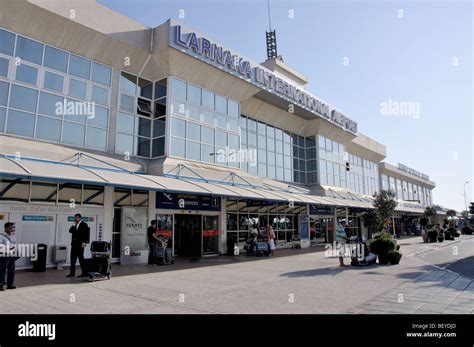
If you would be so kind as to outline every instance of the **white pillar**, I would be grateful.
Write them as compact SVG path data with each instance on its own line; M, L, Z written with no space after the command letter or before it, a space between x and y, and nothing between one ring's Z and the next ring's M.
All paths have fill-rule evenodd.
M103 240L108 242L112 242L113 221L114 209L114 188L110 186L104 186L104 223L103 236Z
M220 245L219 254L223 254L227 252L227 233L226 226L227 228L226 207L226 198L222 197L224 198L220 198L221 200L221 210L219 219L220 241Z
M149 225L152 219L153 221L156 217L156 191L149 191L148 211L148 215L147 213L148 219L148 223Z

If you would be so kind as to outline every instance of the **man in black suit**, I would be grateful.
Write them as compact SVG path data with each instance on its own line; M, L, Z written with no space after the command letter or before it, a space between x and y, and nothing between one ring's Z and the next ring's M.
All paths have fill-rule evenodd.
M79 277L87 277L86 270L84 264L84 250L88 242L89 244L89 237L90 231L88 226L85 222L81 220L82 216L79 213L74 216L74 225L68 230L72 235L71 246L70 261L70 272L67 277L75 277L75 267L78 257L82 272Z

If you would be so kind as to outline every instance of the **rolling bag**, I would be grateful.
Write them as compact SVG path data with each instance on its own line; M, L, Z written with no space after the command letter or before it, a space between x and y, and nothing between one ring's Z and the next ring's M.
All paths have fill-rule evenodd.
M174 262L172 255L172 250L171 248L157 247L155 253L155 263L158 265L166 265L173 264Z

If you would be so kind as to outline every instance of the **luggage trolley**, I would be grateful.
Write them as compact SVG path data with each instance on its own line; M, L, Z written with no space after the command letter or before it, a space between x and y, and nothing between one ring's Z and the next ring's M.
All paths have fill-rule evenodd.
M86 272L88 276L89 281L92 282L97 279L110 279L112 275L111 268L111 243L104 241L92 241L91 244L91 248L92 258L85 260Z

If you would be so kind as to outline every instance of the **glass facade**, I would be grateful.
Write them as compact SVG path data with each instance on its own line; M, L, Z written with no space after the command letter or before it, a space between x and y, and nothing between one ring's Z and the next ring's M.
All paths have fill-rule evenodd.
M403 180L398 179L387 175L381 174L380 177L380 181L381 189L394 191L396 199L408 201L412 200L415 201L419 201L420 204L425 205L432 205L431 194L431 189L422 186L414 183Z
M235 101L173 77L171 85L170 102L171 107L170 114L171 121L170 128L170 141L169 152L171 156L220 165L239 168L240 164L239 156L240 146L239 123L239 104Z
M107 136L109 120L109 105L112 69L110 67L7 31L0 29L0 132L47 141L61 143L103 151L107 150ZM20 59L18 64L14 62L16 58Z
M280 203L274 203L270 205L259 205L259 201L251 201L243 199L227 199L227 213L226 217L227 221L227 238L233 238L238 241L239 247L242 248L248 238L253 224L256 224L263 234L266 224L271 225L277 237L276 242L280 245L291 241L298 233L298 214L306 214L306 205L296 205L291 208L288 204Z

